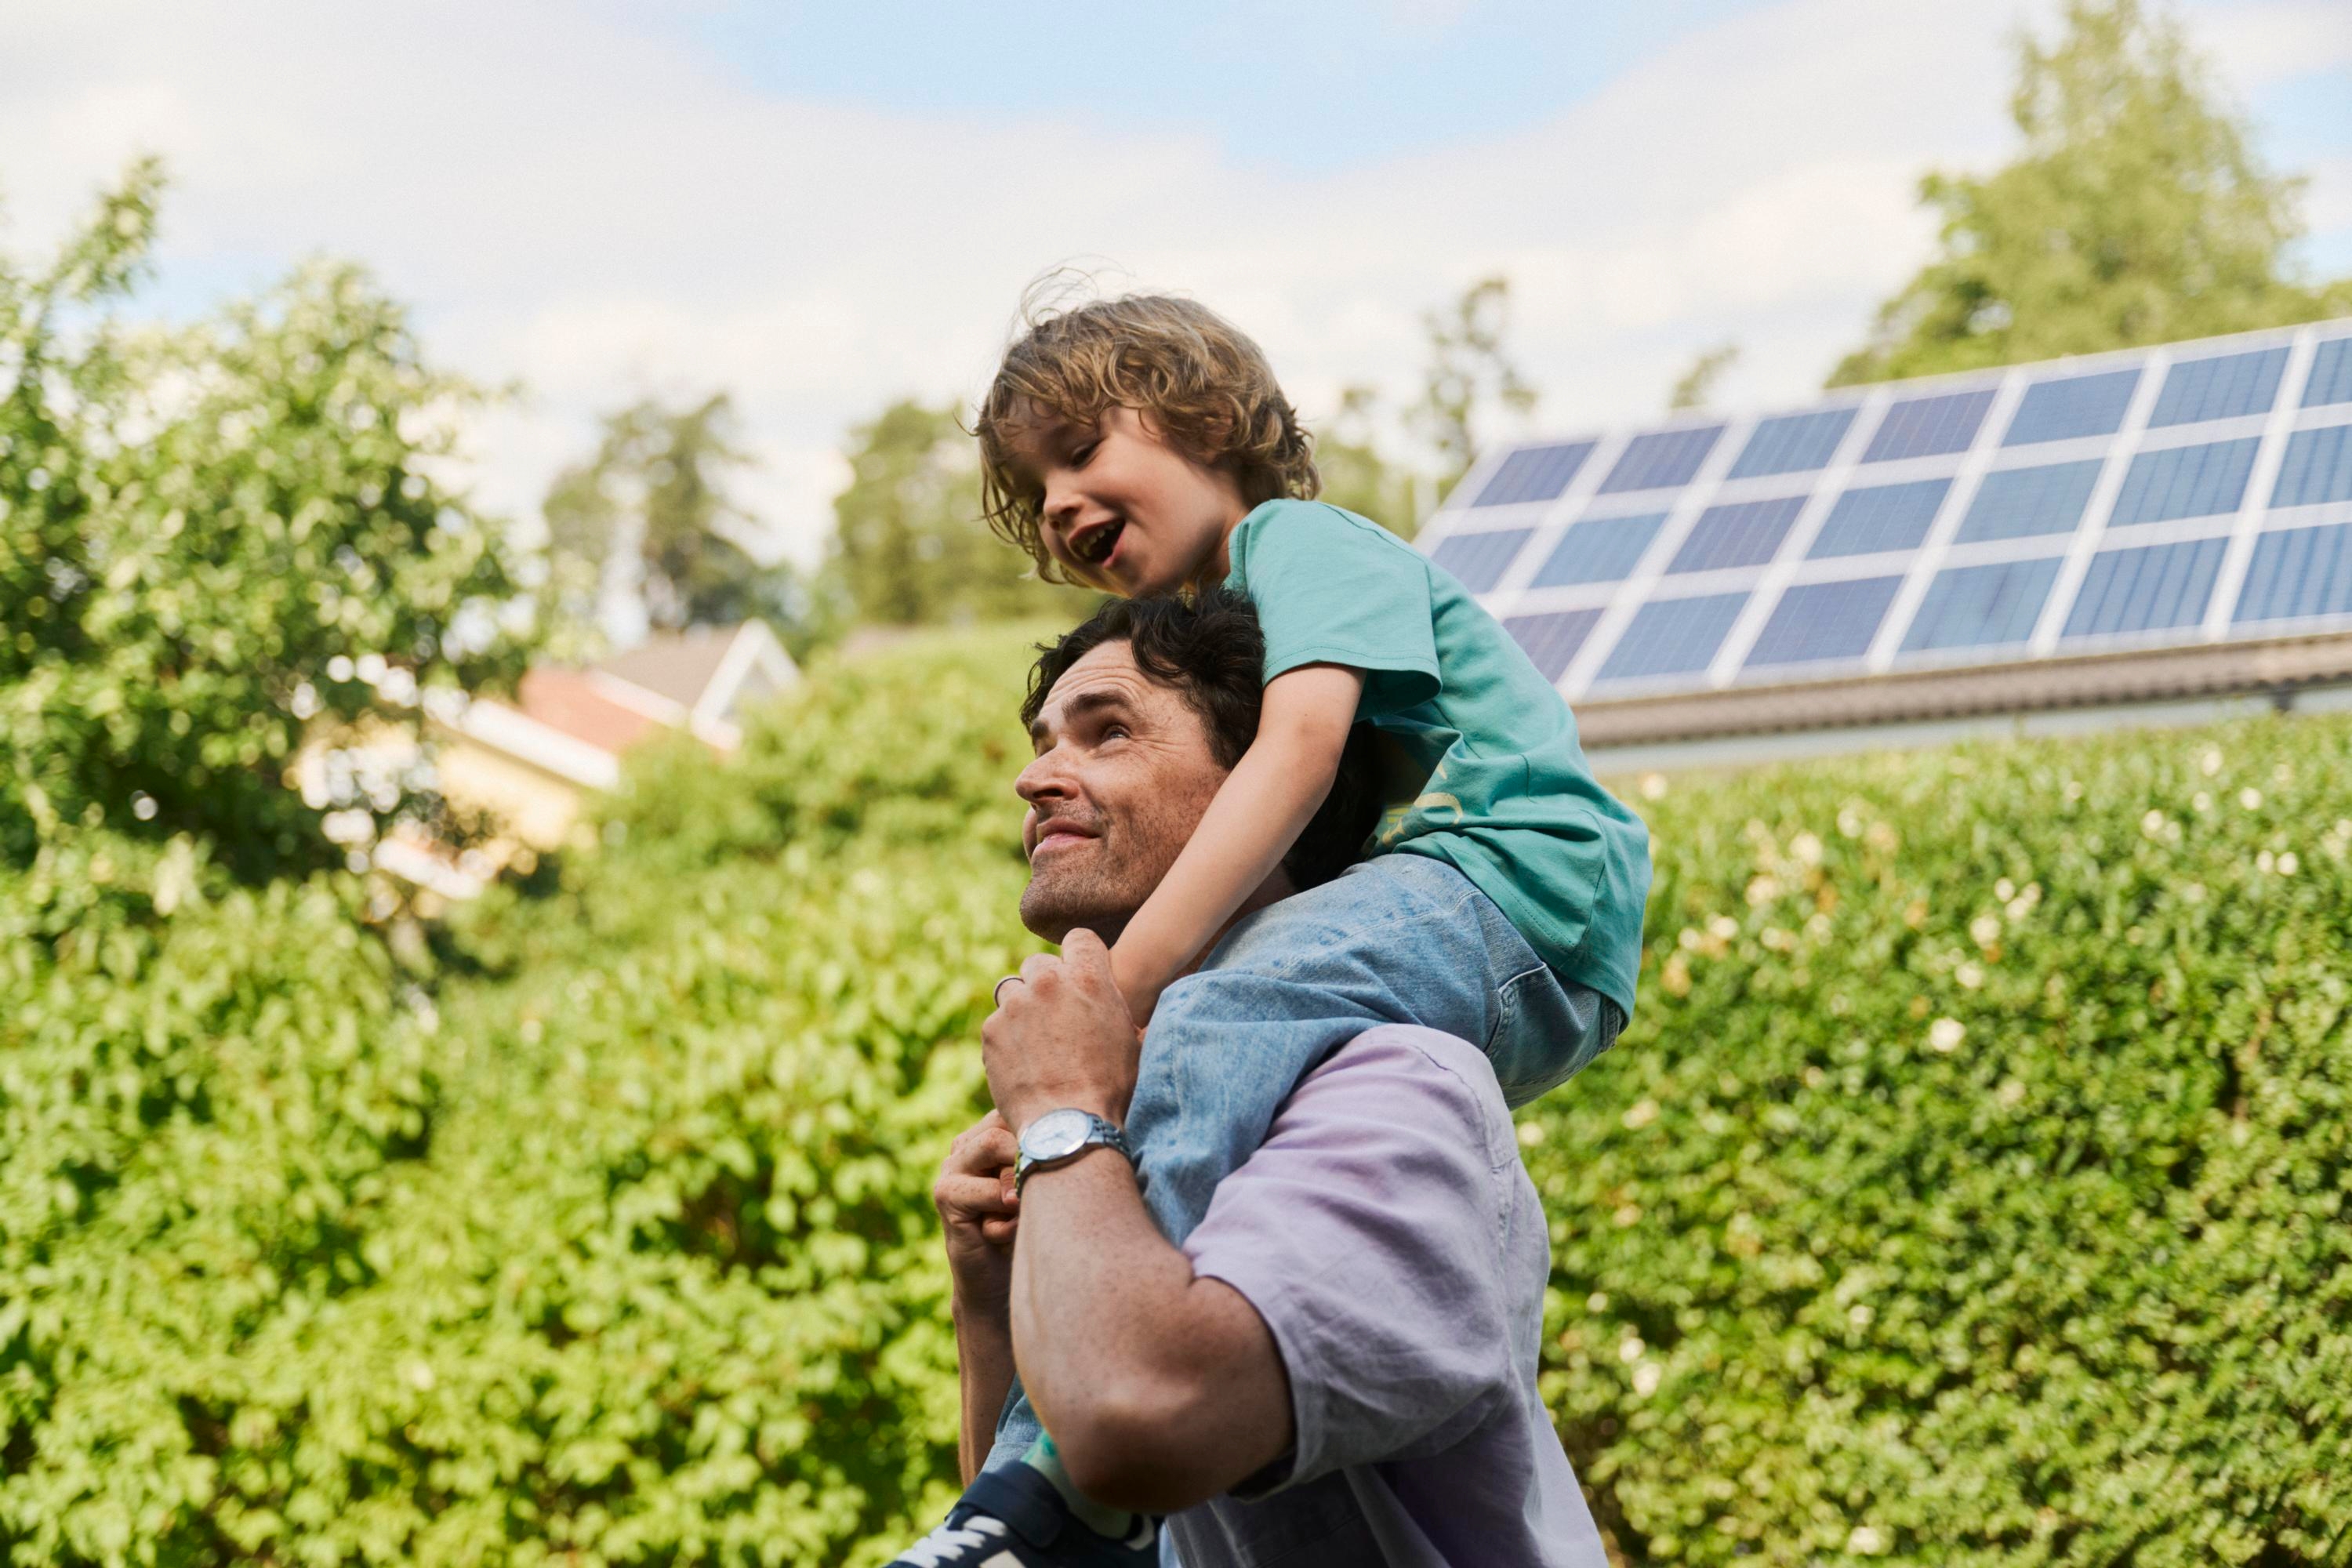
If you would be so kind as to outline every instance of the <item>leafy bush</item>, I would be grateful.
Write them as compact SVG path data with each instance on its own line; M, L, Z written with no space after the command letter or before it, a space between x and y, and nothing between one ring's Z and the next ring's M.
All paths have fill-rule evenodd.
M0 1563L879 1563L951 1492L954 1376L929 1180L947 1140L981 1105L975 1038L990 984L1024 952L1012 824L1023 636L986 634L821 672L721 769L689 746L647 759L605 810L603 852L570 862L546 897L495 893L406 967L359 922L354 879L240 888L194 845L65 833L0 892ZM2095 1563L2339 1560L2352 1517L2352 1279L2344 1039L2352 725L2308 719L1813 765L1673 786L1645 805L1660 845L1643 1011L1615 1052L1526 1114L1522 1137L1557 1230L1545 1390L1601 1516L1629 1557L1812 1562L1877 1556Z
M952 1497L954 1359L928 1187L945 1139L978 1112L977 1031L992 981L1034 947L1014 919L1022 873L1006 785L1023 660L1018 636L845 670L754 734L733 770L689 746L653 759L608 811L606 853L572 868L551 898L490 897L451 944L464 967L419 990L324 881L244 892L212 876L185 844L96 879L138 887L92 905L90 860L142 854L121 841L0 889L0 913L41 939L9 948L0 1087L0 1562L792 1562L877 1561Z
M2352 1539L2352 1061L2348 1048L2352 728L2316 718L1786 768L1672 790L1648 809L1660 847L1641 1016L1610 1057L1524 1119L1522 1133L1556 1230L1548 1399L1626 1551L1653 1558L1800 1563L1888 1554L1954 1562L2336 1563Z

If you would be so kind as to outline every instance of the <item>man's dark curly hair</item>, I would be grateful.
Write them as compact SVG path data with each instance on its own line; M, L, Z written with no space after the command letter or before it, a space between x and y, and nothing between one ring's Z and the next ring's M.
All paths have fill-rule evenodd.
M1204 723L1213 758L1227 770L1235 765L1256 735L1262 705L1264 640L1255 608L1244 595L1217 587L1186 599L1169 597L1108 601L1087 620L1050 645L1041 645L1022 710L1024 723L1034 721L1055 683L1077 660L1103 643L1127 642L1139 669L1151 679L1176 689ZM1303 890L1331 879L1361 857L1382 809L1381 767L1369 725L1358 724L1351 732L1329 793L1281 863L1294 888Z

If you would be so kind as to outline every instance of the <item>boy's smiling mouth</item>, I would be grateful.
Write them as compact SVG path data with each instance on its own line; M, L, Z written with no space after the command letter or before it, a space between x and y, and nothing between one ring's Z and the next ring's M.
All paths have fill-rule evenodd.
M1108 562L1126 527L1124 519L1114 519L1094 525L1074 535L1070 542L1071 554L1086 564L1098 566Z

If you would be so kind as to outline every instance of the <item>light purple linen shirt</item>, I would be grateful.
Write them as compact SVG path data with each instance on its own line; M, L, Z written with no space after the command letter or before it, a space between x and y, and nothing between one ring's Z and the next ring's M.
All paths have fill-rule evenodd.
M1273 1333L1289 1379L1296 1432L1294 1452L1238 1490L1173 1516L1168 1532L1183 1566L1389 1564L1395 1568L1606 1568L1601 1539L1538 1391L1538 1350L1549 1261L1547 1226L1490 1066L1469 1043L1426 1028L1384 1025L1360 1035L1298 1083L1252 1158L1220 1184L1204 1220L1182 1246L1197 1275L1223 1279L1247 1298Z

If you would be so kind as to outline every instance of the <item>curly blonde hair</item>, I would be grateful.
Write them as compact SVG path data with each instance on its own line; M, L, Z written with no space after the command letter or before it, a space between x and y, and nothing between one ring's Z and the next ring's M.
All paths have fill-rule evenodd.
M1255 342L1196 301L1166 295L1133 295L1061 308L1041 298L1042 283L1024 301L1022 333L1006 352L974 423L982 457L983 513L992 531L1030 555L1045 581L1066 581L1042 542L1043 488L1016 461L1014 441L1042 413L1089 426L1112 407L1130 407L1146 416L1162 438L1195 461L1232 473L1249 505L1282 497L1312 498L1319 488L1310 439Z

